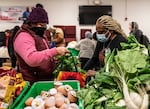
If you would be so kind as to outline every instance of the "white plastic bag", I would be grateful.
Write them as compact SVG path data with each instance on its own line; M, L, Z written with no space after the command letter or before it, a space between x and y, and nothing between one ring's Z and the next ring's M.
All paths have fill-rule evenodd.
M0 48L0 58L9 58L8 50L7 47L3 46L1 47Z

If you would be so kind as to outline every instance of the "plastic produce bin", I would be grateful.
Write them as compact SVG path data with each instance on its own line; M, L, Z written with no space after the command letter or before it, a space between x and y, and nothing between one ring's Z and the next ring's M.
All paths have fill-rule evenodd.
M30 89L26 95L14 109L24 109L25 105L25 101L30 97L36 97L38 94L39 96L42 90L47 91L52 88L54 88L54 81L38 81L40 82L35 82ZM66 81L60 81L64 84L63 85L69 84L68 85L72 86L73 89L77 91L80 90L80 85L78 81L74 80L68 80ZM79 98L77 105L78 103L79 109L82 109L82 102Z
M25 94L28 90L29 86L30 85L28 81L26 81L26 85L23 90L22 90L20 94L14 101L8 108L9 109L13 109L17 106L15 105L19 105L18 104L25 95Z

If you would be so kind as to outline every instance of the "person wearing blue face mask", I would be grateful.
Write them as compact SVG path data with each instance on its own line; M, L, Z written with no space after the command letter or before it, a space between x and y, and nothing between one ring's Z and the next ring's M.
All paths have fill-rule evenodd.
M87 71L87 77L90 76L94 76L96 71L97 70L102 69L100 68L104 67L104 59L105 55L107 52L111 52L113 49L117 49L120 50L121 48L121 47L120 43L123 42L127 42L127 38L121 27L121 25L114 19L110 16L104 15L97 19L96 24L96 37L97 43L94 53L92 57L83 68L83 69Z
M97 33L96 36L98 41L104 43L108 41L109 37L106 37L106 33L104 34L105 33L101 34ZM109 32L108 30L107 33Z

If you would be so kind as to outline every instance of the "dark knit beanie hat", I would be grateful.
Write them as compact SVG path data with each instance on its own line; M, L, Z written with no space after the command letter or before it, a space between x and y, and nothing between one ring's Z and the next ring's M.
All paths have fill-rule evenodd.
M50 23L48 21L48 16L46 11L42 8L40 7L36 7L38 8L34 8L30 14L28 18L28 21L31 23L48 23L46 24Z

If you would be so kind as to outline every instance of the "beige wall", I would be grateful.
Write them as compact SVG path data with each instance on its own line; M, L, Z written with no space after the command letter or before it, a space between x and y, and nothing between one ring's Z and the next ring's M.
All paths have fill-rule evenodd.
M78 6L81 5L93 5L93 0L0 0L0 6L35 6L36 3L42 3L47 11L49 16L49 23L51 23L47 26L58 25L76 25L77 34L77 38L79 41L80 33L80 28L88 28L92 29L93 33L95 30L95 25L91 26L80 26L78 22ZM149 31L150 26L149 22L150 16L150 14L148 14L150 9L150 0L127 0L127 8L125 11L125 0L100 0L102 1L102 5L112 5L113 9L113 17L120 22L126 34L128 34L129 31L128 26L129 22L133 20L138 22L140 28L143 30L144 34L148 35L150 38L150 29ZM21 23L16 24L12 23L4 23L0 22L0 31L11 28L16 25L21 25ZM126 22L124 19L126 16L127 13L128 20Z

